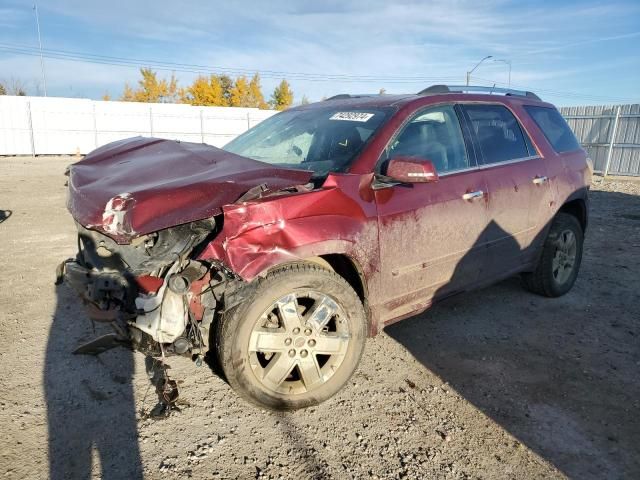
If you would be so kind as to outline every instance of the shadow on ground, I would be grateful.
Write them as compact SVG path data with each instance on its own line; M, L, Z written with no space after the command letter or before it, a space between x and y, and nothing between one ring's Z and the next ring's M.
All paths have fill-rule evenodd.
M518 279L510 279L490 288L449 299L423 314L386 328L386 333L406 348L420 362L486 415L571 478L640 478L640 326L638 295L640 288L640 222L623 215L640 211L640 197L608 192L592 192L593 212L581 274L573 290L563 297L550 299L524 292ZM601 202L616 206L615 211L598 210Z
M640 198L616 194L609 202L618 207L613 211L599 210L598 201L612 194L594 191L593 221L589 231L581 275L572 293L557 299L547 299L524 292L515 278L493 287L450 299L427 312L387 328L386 333L405 347L412 355L486 415L560 470L572 478L640 478L640 433L639 326L640 256L632 246L640 246L639 221L619 215L640 211ZM72 350L96 336L76 295L65 285L57 287L57 306L48 341L44 377L48 413L50 478L89 478L99 470L103 478L143 478L132 383L134 365L132 352L120 347L96 357L73 357ZM323 470L323 459L312 449L302 449L303 470L310 476ZM281 427L292 444L303 446L311 443L284 414ZM92 465L92 457L97 456L100 466Z
M98 323L94 332L85 310L75 293L67 285L59 285L57 289L57 305L47 344L44 375L45 393L48 414L50 479L90 479L99 471L101 479L141 479L143 470L139 452L137 424L132 382L134 369L133 352L124 348L117 348L96 356L73 356L72 351L81 344L93 339L98 334L109 333L109 329Z

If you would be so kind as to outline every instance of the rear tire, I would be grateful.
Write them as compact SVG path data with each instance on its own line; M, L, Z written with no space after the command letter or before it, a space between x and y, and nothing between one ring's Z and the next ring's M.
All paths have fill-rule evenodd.
M318 265L306 263L292 263L277 268L264 278L256 279L257 283L242 303L225 313L218 324L215 342L218 361L230 386L245 399L261 407L280 410L299 409L320 403L337 393L347 382L356 369L362 354L367 331L364 310L359 297L350 285L341 276Z
M583 247L584 235L581 225L577 219L572 215L560 212L554 219L547 236L536 268L534 272L522 274L523 285L530 291L548 297L557 297L565 294L571 289L577 277L581 262Z

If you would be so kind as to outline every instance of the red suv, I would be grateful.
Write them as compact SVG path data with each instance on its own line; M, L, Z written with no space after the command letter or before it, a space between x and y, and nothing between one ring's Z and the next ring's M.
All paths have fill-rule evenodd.
M332 396L345 384L359 363L365 340L392 322L421 312L440 299L521 273L526 289L552 298L566 293L577 279L587 221L591 163L558 111L530 92L472 87L435 86L413 95L340 95L321 102L290 109L269 118L220 149L206 145L139 137L100 147L70 168L68 208L79 226L78 257L63 263L59 271L87 302L90 318L111 322L117 333L79 348L78 353L96 353L121 343L152 356L188 355L199 363L208 351L230 384L243 398L264 407L292 409L313 405Z

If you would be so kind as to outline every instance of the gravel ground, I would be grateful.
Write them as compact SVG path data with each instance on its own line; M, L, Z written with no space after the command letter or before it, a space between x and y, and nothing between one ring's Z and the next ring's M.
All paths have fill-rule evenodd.
M338 396L315 408L284 414L263 411L243 403L208 367L196 368L188 359L170 359L172 377L181 380L181 410L162 420L151 420L147 414L155 403L142 355L123 350L110 351L98 358L71 356L71 349L95 335L76 298L65 288L52 285L56 263L75 253L74 225L65 209L64 167L74 158L0 158L0 211L12 211L0 217L0 336L0 422L3 432L0 451L0 475L7 479L66 478L297 478L570 478L585 479L640 478L640 183L596 180L582 271L573 291L559 299L545 299L522 291L516 279L450 300L423 314L396 324L368 343L359 372Z

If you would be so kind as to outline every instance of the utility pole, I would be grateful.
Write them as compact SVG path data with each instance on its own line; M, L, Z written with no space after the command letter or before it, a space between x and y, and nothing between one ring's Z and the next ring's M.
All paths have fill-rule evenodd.
M34 4L33 8L35 12L35 16L37 29L38 40L39 44L40 58L42 78L42 81L44 96L47 97L46 79L44 61L43 57L41 36L40 29L38 9L37 4Z
M477 69L484 61L490 58L492 58L492 55L488 55L481 60L476 64L474 68L469 71L466 72L466 86L469 86L471 73Z

